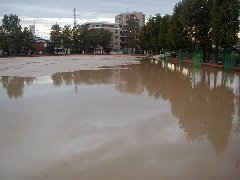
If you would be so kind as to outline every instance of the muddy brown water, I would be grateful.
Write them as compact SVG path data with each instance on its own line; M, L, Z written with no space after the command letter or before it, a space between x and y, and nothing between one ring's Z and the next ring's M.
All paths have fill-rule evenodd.
M38 180L42 179L63 180L99 180L112 180L186 179L240 179L240 77L236 75L209 68L196 69L191 67L178 66L170 63L144 63L139 64L119 66L112 68L103 68L99 70L88 70L53 74L53 75L39 78L9 77L0 77L0 180Z

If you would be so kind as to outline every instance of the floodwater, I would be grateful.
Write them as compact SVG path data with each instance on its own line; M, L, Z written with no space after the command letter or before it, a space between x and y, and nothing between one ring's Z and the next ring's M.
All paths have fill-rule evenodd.
M240 77L236 75L209 68L195 69L191 67L183 67L168 63L150 63L117 66L113 68L104 68L97 70L89 70L61 73L56 73L51 76L37 78L25 77L9 77L5 76L0 78L0 180L38 180L42 179L59 180L140 180L179 179L188 180L240 179Z

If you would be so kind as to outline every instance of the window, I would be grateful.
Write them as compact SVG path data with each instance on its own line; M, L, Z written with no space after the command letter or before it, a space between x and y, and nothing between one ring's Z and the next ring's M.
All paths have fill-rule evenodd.
M115 30L115 33L118 33L118 30Z
M118 36L115 36L115 39L118 39Z
M115 43L115 45L118 45L118 43Z

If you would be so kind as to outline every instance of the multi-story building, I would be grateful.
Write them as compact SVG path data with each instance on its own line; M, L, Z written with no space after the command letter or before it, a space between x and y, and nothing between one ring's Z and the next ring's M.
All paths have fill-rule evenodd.
M115 16L115 23L118 23L120 27L128 25L128 21L129 21L131 16L135 17L136 21L138 22L140 27L143 27L141 26L145 25L145 14L142 13L144 12L136 12L134 11L130 13L120 13L120 14Z
M130 18L134 18L140 27L144 26L145 24L145 14L142 13L144 12L136 12L134 11L130 13L122 13L118 15L115 16L115 23L118 23L121 30L120 31L121 48L128 48L127 45L127 33L126 28L128 25L128 20L129 22ZM135 53L135 50L134 51Z
M107 48L108 49L111 51L117 52L120 51L121 46L120 45L120 28L118 23L99 22L90 22L92 23L87 23L85 24L89 26L89 30L90 29L102 28L108 30L112 33L112 38ZM95 53L103 53L103 47L99 46L96 48L95 49Z

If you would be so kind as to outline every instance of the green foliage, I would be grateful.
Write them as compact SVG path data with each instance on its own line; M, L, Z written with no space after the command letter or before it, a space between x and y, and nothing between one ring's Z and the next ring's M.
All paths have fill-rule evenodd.
M210 0L192 0L190 1L184 1L182 5L183 5L182 13L181 18L184 25L188 31L188 33L190 36L194 41L197 46L200 46L203 52L203 59L206 60L207 58L207 52L211 49L210 28L211 17L210 13L212 5L212 1Z
M98 33L99 37L98 38L98 44L103 47L104 50L108 44L109 46L109 42L110 42L112 38L112 33L108 30L106 30L102 28L97 30L99 31Z
M63 28L62 33L62 39L63 47L66 48L66 53L67 53L69 48L72 46L73 42L73 32L70 26L69 25L65 25Z
M162 49L166 49L167 48L168 50L170 42L169 41L168 34L170 23L171 17L170 15L166 15L164 16L163 16L160 26L160 28L158 40L159 47Z
M2 28L4 39L4 43L2 44L5 44L5 51L12 51L12 49L13 49L17 50L17 54L21 48L22 44L22 33L21 29L20 20L17 15L12 15L14 14L7 15L5 14L2 20ZM10 52L9 52L10 54L12 53ZM8 47L9 45L9 49Z
M75 25L77 26L74 26L72 30L73 42L72 47L74 52L79 53L81 53L81 35L82 27L79 25Z
M221 0L214 0L213 2L213 6L211 12L211 26L212 28L211 33L211 37L213 42L216 47L215 50L215 60L217 63L219 53L221 48L225 50L227 50L232 49L232 48L238 41L238 37L237 33L239 32L239 17L240 1L238 0L225 1Z
M1 51L4 47L5 42L4 41L4 34L2 26L0 26L0 49Z
M112 38L112 33L108 30L101 28L102 29L95 28L97 29L89 29L88 25L78 25L74 27L72 32L73 40L73 48L75 52L82 53L82 52L87 53L92 53L94 50L98 45L103 47L103 51L104 50L108 47L109 47L109 44Z
M31 53L29 52L34 50L34 37L31 31L26 27L25 27L22 33L22 47L23 47L26 54L27 55L29 54L27 53Z
M127 24L128 24L126 28L127 32L127 46L131 48L132 48L132 54L134 48L138 48L139 44L140 44L139 41L140 31L140 27L135 17L136 16L130 16L130 18L127 22Z
M62 31L61 27L57 24L56 24L52 26L50 34L50 39L54 48L58 49L57 50L58 52L58 50L62 45L63 41L62 43Z
M151 36L150 35L149 31L147 29L147 25L145 25L141 28L140 33L140 38L139 36L140 42L139 41L140 47L141 48L143 52L144 51L146 50L148 53L151 48L151 44L149 40Z
M156 14L156 16L154 17L150 17L150 18L147 23L146 26L146 28L149 33L149 43L152 50L153 54L157 53L158 54L160 50L159 43L158 44L158 39L162 18L160 14Z
M188 37L187 31L186 31L182 22L180 18L182 5L183 4L179 3L175 6L173 15L171 18L169 27L167 36L169 44L170 49L174 50L176 57L176 54L177 50L184 49L188 47L191 42L189 38Z

